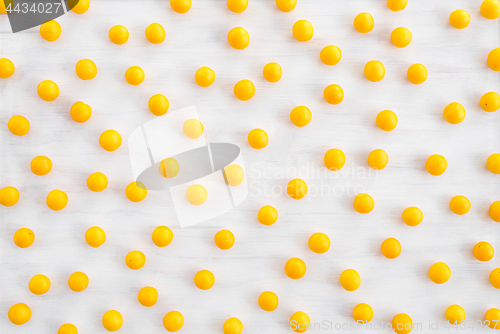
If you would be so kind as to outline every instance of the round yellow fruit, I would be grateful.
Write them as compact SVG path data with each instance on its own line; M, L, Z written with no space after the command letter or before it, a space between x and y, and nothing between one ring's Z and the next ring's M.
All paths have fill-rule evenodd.
M327 65L334 65L338 64L341 59L342 55L341 49L334 45L328 45L321 50L320 54L320 58L323 63Z
M309 316L305 313L301 311L297 311L299 312L296 312L290 317L289 324L291 328L294 332L300 333L304 333L305 332L311 328L311 322Z
M159 247L165 247L169 245L172 242L173 238L173 233L171 229L166 226L159 226L157 227L156 227L152 234L152 239L155 245Z
M227 184L234 187L239 185L243 182L244 178L244 172L243 168L236 164L231 164L224 168L224 178Z
M404 27L399 27L395 29L394 29L391 34L391 40L393 44L397 47L402 48L407 46L411 43L412 39L412 35L410 31L410 30Z
M492 270L489 276L489 280L492 286L498 289L500 289L500 268L497 268Z
M364 68L364 73L366 78L370 81L374 82L378 82L382 80L384 78L385 74L385 68L383 64L379 61L375 60L372 60L367 63Z
M165 30L161 24L157 23L152 23L147 27L145 31L145 35L148 41L154 44L159 44L163 42L165 40L166 36Z
M488 242L482 241L476 244L473 249L473 254L476 259L480 261L486 262L491 260L493 258L494 254L494 250L492 246Z
M466 28L469 24L471 19L470 14L466 11L461 9L453 11L450 15L449 20L449 21L452 26L457 29L462 29Z
M258 220L261 224L266 225L272 225L277 221L278 217L278 212L273 206L269 205L264 205L258 212Z
M380 170L386 167L388 163L389 159L389 158L388 154L383 150L381 149L377 149L369 153L368 159L368 163L370 167L376 170Z
M266 292L261 293L258 299L258 303L261 308L265 311L269 311L267 312L274 311L278 306L278 301L279 303L278 297L274 292L268 291L264 291Z
M164 95L160 94L155 94L149 99L148 103L148 107L151 112L152 113L157 116L161 116L167 113L167 112L169 108L169 102L167 98Z
M35 235L33 231L27 228L22 228L20 229L19 229L15 232L13 240L14 240L15 245L21 248L26 248L32 245L35 239Z
M93 226L88 229L85 234L85 239L88 245L92 247L96 248L100 246L105 243L106 239L106 235L104 230L101 228L97 226Z
M393 238L389 238L385 240L384 240L381 245L381 251L384 256L389 259L394 259L398 257L400 255L401 251L401 245L399 241L397 239Z
M72 291L77 292L81 292L85 290L88 286L89 282L89 278L88 277L85 273L81 272L76 272L72 274L71 274L68 280L68 285Z
M245 11L248 5L248 0L227 0L227 6L232 12L237 13L241 13Z
M242 101L246 101L251 99L254 96L255 92L255 87L251 80L247 80L245 79L240 81L235 84L234 89L234 93L237 98Z
M354 203L353 205L355 210L360 213L365 214L369 213L370 212L374 209L374 205L375 205L373 198L369 195L367 194L361 193L357 195L356 195L354 199Z
M13 3L13 1L11 0L3 0L5 1L0 1L0 14L7 14L7 10L11 10ZM10 8L9 6L10 4Z
M198 184L194 184L194 185L189 186L187 190L186 191L186 197L189 203L193 205L198 206L202 205L207 200L208 196L207 189L203 186Z
M304 106L298 106L293 109L290 114L290 119L293 123L294 125L298 127L302 127L306 125L311 121L312 117L312 115L310 109Z
M8 313L8 317L11 322L16 325L22 325L26 323L30 320L31 316L31 309L26 304L22 303L19 303L14 305L9 309Z
M177 160L173 158L167 158L163 160L162 160L158 166L159 172L163 177L168 178L172 178L176 176L179 172L180 170L180 166Z
M56 99L59 95L59 89L56 83L50 80L45 80L41 82L40 82L37 87L37 92L40 98L46 101L52 101Z
M223 230L219 231L215 234L214 241L217 247L223 250L227 250L233 247L235 240L234 234L231 231L227 230Z
M114 310L109 310L103 315L102 320L103 327L107 330L112 332L118 330L122 327L123 323L123 318L121 314L118 311Z
M23 136L29 132L30 126L28 119L23 116L19 115L15 115L10 118L8 122L8 128L11 133L18 136Z
M449 204L451 211L458 215L463 215L467 213L470 210L471 206L469 199L464 196L455 196L450 200L450 204Z
M493 50L488 54L487 61L488 65L492 70L496 71L500 71L500 48L497 48Z
M391 131L395 129L398 124L398 117L395 112L394 112L390 110L381 110L383 111L379 112L375 121L376 122L378 127L383 130L386 131Z
M493 112L499 109L500 107L500 96L498 93L494 92L488 92L481 97L480 101L480 105L483 110L489 112Z
M487 311L485 315L485 324L492 329L500 330L500 309L494 308L492 308Z
M4 58L0 58L0 78L5 79L10 77L14 74L15 70L15 68L14 64L10 59Z
M442 156L437 154L434 154L429 157L426 161L426 169L431 175L436 176L442 175L446 170L447 168L447 163L446 159Z
M195 81L199 86L203 87L207 87L213 84L213 83L215 79L215 72L210 68L206 66L203 66L198 69L195 74Z
M398 314L393 318L392 323L392 327L394 331L398 334L407 334L411 332L413 328L413 323L411 318L408 314L400 313L402 314Z
M191 139L196 139L200 137L203 134L204 130L203 125L199 120L195 119L189 119L184 122L183 127L183 131L186 136Z
M72 324L63 324L63 325L59 327L57 334L78 334L78 330L76 326ZM79 0L81 1L83 0Z
M370 322L373 318L373 310L371 306L365 303L360 303L355 306L352 313L353 315L353 319L359 324L366 324Z
M465 111L464 107L460 104L456 102L453 102L446 106L444 110L444 116L445 120L451 124L457 124L461 122L465 119Z
M128 267L133 270L137 270L142 268L145 264L146 262L146 258L144 254L141 252L136 250L128 253L125 259L125 262Z
M297 40L303 42L311 40L314 34L314 29L312 25L309 21L305 20L299 20L294 23L292 30L293 35L296 39Z
M108 33L109 38L114 44L121 45L127 42L129 37L129 33L127 28L125 26L121 25L118 25L111 27Z
M490 205L489 210L489 215L491 219L497 222L500 222L500 201L496 201Z
M145 74L141 67L137 66L133 66L129 68L128 68L125 73L125 78L127 82L131 85L139 85L143 82L145 78Z
M198 272L197 272L194 277L194 282L197 287L202 290L207 290L213 287L213 286L215 282L215 277L212 272L211 272L207 270L202 270Z
M466 317L466 313L464 309L459 305L453 304L455 305L451 305L446 309L445 313L445 317L448 322L452 325L460 325L465 321Z
M391 11L399 11L405 9L408 3L408 0L387 0L387 5Z
M328 251L330 247L331 243L329 238L326 234L322 233L315 233L310 236L310 237L308 241L308 245L311 250L316 253L324 253Z
M183 327L184 321L183 315L180 312L176 311L171 311L166 314L163 319L163 324L165 329L170 332L175 332L179 330Z
M170 0L170 4L172 9L176 12L182 14L186 13L190 10L191 6L192 5L191 0Z
M248 33L244 28L240 27L235 27L228 32L227 38L228 42L234 49L242 50L249 46L250 41L250 37Z
M89 9L90 5L90 0L78 0L77 4L72 7L71 10L77 14L82 14L86 12ZM70 4L72 3L70 2L69 2ZM69 334L69 333L70 332L66 333ZM76 327L75 328L76 330Z
M430 267L428 273L429 278L435 283L438 284L442 284L449 280L451 276L451 271L447 264L443 262L437 262Z
M48 157L42 156L38 156L34 158L33 158L30 165L31 170L35 175L42 176L47 174L51 171L52 167L52 163L50 159Z
M243 331L243 324L240 319L236 318L230 318L225 321L224 320L224 325L222 326L222 330L224 334L241 334Z
M263 69L263 75L266 80L270 82L277 82L281 79L282 75L282 70L281 66L277 63L273 62L269 62L271 63L266 64Z
M61 28L60 24L56 21L55 20L51 20L44 23L40 26L39 32L41 37L50 42L54 42L55 41L60 37L61 33Z
M87 186L90 190L95 192L99 192L103 190L107 187L108 183L108 179L107 179L106 175L100 172L95 172L90 175L87 179Z
M330 170L338 170L345 166L345 153L340 150L336 148L333 148L326 151L325 156L323 159L324 162L326 167Z
M420 224L422 222L423 218L423 214L421 210L419 208L415 207L408 207L403 211L402 218L405 224L409 226L416 226Z
M483 16L488 19L497 19L500 15L500 1L498 0L484 0L480 6L480 10ZM497 328L500 328L500 324L499 327Z
M306 182L301 179L296 178L296 179L291 180L287 185L287 193L291 198L296 199L302 199L307 193L307 186Z
M298 258L291 258L286 262L285 267L285 272L288 277L292 279L299 279L303 277L305 275L306 271L306 265L303 260L302 260Z
M34 294L39 295L45 294L50 289L51 283L48 277L44 275L38 274L33 276L29 282L28 286L30 291Z
M223 333L226 334L241 334L243 331L243 326L242 322L237 318L233 317L226 320L223 325Z
M110 129L105 131L100 135L99 139L99 143L102 148L107 151L110 152L117 150L121 145L122 141L122 137L121 136L116 130Z
M55 211L59 211L61 210L67 205L68 201L68 197L66 193L60 190L53 190L47 195L46 200L47 206L51 209Z
M356 30L361 33L367 33L371 31L374 27L374 20L371 14L364 12L359 14L355 17L355 18L353 23Z
M70 110L70 115L72 119L76 122L81 123L88 121L92 114L92 110L90 106L84 103L85 102L78 101L73 104Z
M97 72L97 68L95 64L92 60L88 59L82 59L77 62L75 67L75 71L78 77L83 80L87 80L92 79L96 76Z
M343 90L339 85L335 84L331 84L324 89L324 91L323 95L325 100L330 104L335 105L341 103L344 97L344 94Z
M248 137L248 142L251 147L255 149L261 149L267 146L268 142L268 136L266 132L264 130L260 129L254 129L249 132Z
M146 307L151 307L155 305L157 301L158 297L158 291L153 287L148 286L141 289L138 294L138 300L140 304Z
M351 269L347 269L342 272L340 276L340 282L343 288L348 291L354 291L359 288L360 284L361 284L361 280L360 276L356 270Z
M426 81L428 76L428 72L425 66L421 64L414 64L409 67L407 72L407 76L410 82L415 85L421 84Z
M297 3L297 0L276 0L276 4L279 10L283 11L284 12L289 12L293 11Z
M0 203L1 205L9 207L15 205L18 201L20 196L19 192L16 188L9 186L1 189L0 190Z

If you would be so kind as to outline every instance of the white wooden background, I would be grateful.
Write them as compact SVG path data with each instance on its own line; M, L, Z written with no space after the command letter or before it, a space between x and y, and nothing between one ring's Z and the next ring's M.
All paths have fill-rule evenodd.
M481 94L499 90L498 73L490 70L485 62L488 52L499 46L499 22L485 19L479 12L480 0L411 0L403 12L391 12L383 0L300 0L293 13L280 12L272 0L252 0L243 14L229 12L223 0L193 0L192 10L182 16L172 11L167 0L127 1L95 0L85 15L70 13L59 19L63 34L54 44L40 38L37 27L17 34L10 33L6 15L0 17L0 56L12 59L16 66L15 76L0 82L0 186L12 185L20 189L21 199L13 208L0 207L0 333L55 333L62 323L74 323L81 333L105 333L100 321L105 310L118 309L125 319L120 333L163 333L162 317L171 310L181 311L186 319L182 333L222 333L222 323L231 316L242 319L245 333L289 333L288 318L297 310L305 311L314 323L351 321L352 307L363 301L374 307L374 322L389 322L396 313L407 312L415 323L439 322L443 327L445 309L456 302L465 308L468 320L483 320L487 309L500 306L500 293L487 282L490 271L500 266L499 254L491 262L481 263L472 256L472 246L479 241L488 241L500 252L500 225L488 217L488 205L500 199L499 178L486 170L486 157L500 151L499 113L486 113L478 107ZM144 201L133 205L124 195L125 186L132 181L126 139L119 150L109 154L98 146L99 133L113 127L125 138L134 128L155 117L147 109L148 98L157 92L167 96L172 110L196 104L209 141L234 143L242 147L252 191L246 201L236 209L212 221L186 229L179 229L168 193L150 192ZM317 175L327 149L342 148L348 159L342 171ZM300 173L310 187L310 196L297 202L278 191ZM226 41L227 32L237 25L249 30L251 45L242 52L231 48ZM14 327L6 317L10 305L26 302L34 312L29 323ZM291 33L293 23L299 19L310 19L316 31L312 41L305 43L296 42ZM369 172L366 155L377 147L386 150L391 158L388 167L379 173ZM437 261L447 262L453 274L445 285L436 285L427 278L428 267ZM375 115L383 109L395 110L400 120L397 129L388 134L375 126ZM381 83L369 83L363 76L364 63L375 58L385 63L386 75ZM36 94L36 85L47 78L59 84L61 95L55 102L43 102ZM7 131L7 120L17 113L29 118L32 130L25 137L16 137ZM75 63L84 57L96 61L99 75L91 81L81 81L74 72ZM461 102L468 114L459 126L446 123L441 113L449 102ZM328 233L333 247L325 254L312 254L306 242L313 232ZM70 204L60 213L46 208L45 197L51 189L66 190ZM436 152L448 159L448 171L438 178L425 172L425 159ZM92 118L85 124L74 123L69 116L70 105L81 99L93 108ZM360 215L352 209L353 196L362 190L372 195L376 203L373 213ZM256 85L256 97L245 103L234 98L233 85L241 79L251 79ZM298 281L285 276L284 263L291 257L301 257L307 264L307 275ZM289 120L290 109L302 104L312 109L313 119L305 128L296 128ZM53 285L43 297L30 294L27 281L38 272L49 276ZM174 240L167 248L157 248L150 239L154 227L165 224L174 231ZM345 291L339 284L340 273L350 267L361 273L362 286L354 292ZM229 251L220 251L213 243L213 235L222 227L234 231L237 244ZM344 54L339 64L330 68L320 62L319 51L330 43L339 46ZM95 224L107 231L107 242L96 250L85 244L84 231ZM423 63L429 71L429 79L418 87L407 82L406 69L413 63ZM413 42L402 50L391 45L390 31L402 25L413 31ZM245 139L249 131L257 127L267 130L270 142L264 150L252 150ZM34 176L29 170L30 160L44 154L53 160L53 171L45 177ZM94 194L86 188L86 176L95 171L105 172L110 182L107 190ZM29 249L20 249L11 241L15 230L29 226L36 233L36 241ZM399 238L403 254L395 260L384 259L378 248L386 237ZM355 15L366 10L375 18L375 29L368 34L357 33L351 25ZM152 45L145 39L144 30L152 22L162 23L168 35L163 45ZM136 299L139 289L150 284L159 290L159 302L152 308L143 308ZM328 105L322 97L324 87L335 82L344 88L345 100L338 106ZM257 223L257 210L266 203L277 207L280 217L274 226L265 226ZM77 270L87 273L91 282L86 292L73 293L67 285L68 276ZM410 228L402 222L401 213L408 206L420 206L426 218L418 227ZM258 307L257 298L265 290L275 291L281 300L277 311L266 313ZM448 22L449 13L460 8L470 11L472 24L464 30L453 29ZM448 208L450 198L461 193L471 199L472 209L464 216L454 215ZM193 276L200 269L210 269L216 276L215 286L206 292L193 285ZM113 45L106 36L110 26L123 23L131 33L126 45ZM125 254L136 249L143 251L148 259L144 269L132 272L124 263ZM207 89L194 83L195 70L207 65L216 71L216 82ZM263 80L262 67L271 60L282 64L282 80L274 85ZM126 84L123 72L133 64L144 68L147 80L137 87Z

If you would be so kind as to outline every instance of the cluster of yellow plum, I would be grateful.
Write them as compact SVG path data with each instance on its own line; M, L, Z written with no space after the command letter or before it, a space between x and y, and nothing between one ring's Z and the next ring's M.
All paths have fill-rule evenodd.
M12 306L7 314L12 323L20 326L31 319L31 310L25 303L19 303ZM152 240L157 247L166 247L173 241L173 232L167 226L159 226L152 232ZM118 310L109 310L102 317L103 327L109 331L115 331L121 328L123 324L123 318ZM31 279L28 285L30 291L35 294L40 295L47 293L50 288L50 280L46 275L37 274ZM101 246L106 240L106 234L102 228L94 226L85 231L85 239L88 245L96 248ZM178 311L170 311L164 316L163 321L164 326L167 331L174 332L182 328L184 321L183 315ZM200 270L194 277L195 286L202 290L209 290L215 284L215 276L209 270ZM140 304L146 307L154 306L158 298L158 292L154 287L148 286L139 290L137 298ZM125 258L125 263L131 270L139 270L146 264L146 256L141 251L135 250L128 253ZM68 284L71 290L78 292L84 291L90 282L87 275L81 272L75 272L69 277ZM229 249L234 245L235 239L233 233L227 229L217 232L214 238L215 245L223 250ZM21 229L14 235L14 241L18 247L27 248L34 242L34 233L28 229ZM72 324L65 324L60 327L58 334L72 334L77 333L77 327ZM232 327L242 322L235 318L230 318L225 322L224 327ZM259 299L259 305L269 305L269 300L265 296Z
M451 270L444 262L437 262L430 267L428 273L429 279L436 284L443 284L451 278ZM323 233L314 233L308 240L309 249L317 254L328 252L331 243L329 237ZM306 264L301 258L290 258L285 265L285 274L292 279L301 279L306 273ZM340 275L340 284L346 291L353 291L359 288L361 281L359 273L353 269L346 269ZM401 244L396 238L387 238L382 242L380 247L382 255L389 259L396 259L401 253ZM482 241L473 246L472 253L477 260L484 262L489 261L494 257L494 249L488 242ZM362 323L369 323L373 317L373 309L367 303L362 303L355 306L352 313L355 321ZM423 213L418 207L409 207L402 212L402 221L409 226L417 226L423 221ZM364 214L371 212L374 207L374 200L369 194L358 194L354 200L354 209L358 212ZM465 312L460 305L450 305L445 312L445 317L451 325L461 325L465 320ZM307 185L303 180L294 179L287 185L287 194L294 199L302 199L307 194ZM257 220L264 225L272 225L278 220L278 210L268 204L259 210ZM394 317L392 324L394 329L398 333L410 333L412 326L412 318L406 314L399 314ZM456 214L462 215L467 213L470 209L470 202L465 196L455 196L450 201L450 210ZM303 312L298 312L291 317L290 322L292 329L299 324L303 324L299 329L306 329L310 321L308 315ZM491 328L495 328L496 322L500 317L500 310L494 308L487 311L485 321ZM500 267L491 271L489 278L491 285L495 288L500 289ZM496 213L492 215L490 207L490 216L495 220L499 218L500 200L492 205ZM334 151L335 158L342 160L343 152Z
M341 150L334 148L327 151L324 158L325 167L336 172L344 166L346 158ZM376 115L376 125L385 132L395 130L398 121L397 116L393 111L385 110ZM340 285L349 292L355 290L360 286L361 280L360 275L353 269L347 269L340 274ZM442 284L450 278L452 272L446 264L439 262L429 268L429 278L437 284ZM461 104L455 102L449 104L444 110L444 119L451 124L459 124L465 117L465 110ZM306 264L300 258L291 258L285 265L285 272L291 279L299 279L306 274ZM298 41L308 41L312 38L314 31L311 23L305 20L296 21L292 32ZM385 68L381 62L374 60L367 63L364 70L366 78L373 82L381 81L385 74ZM429 157L426 162L426 169L432 175L437 176L443 174L447 167L446 158L436 154ZM330 246L330 239L324 233L314 233L309 240L309 248L316 253L326 252ZM388 238L381 243L381 253L388 259L397 258L401 252L401 244L396 238ZM307 125L312 117L311 112L305 105L293 109L290 114L290 118L294 125L301 127ZM374 209L375 202L369 194L358 194L354 200L354 210L365 215ZM336 65L341 59L341 50L336 46L330 45L323 48L320 54L321 61L327 65ZM412 35L408 28L398 27L391 34L391 40L396 47L406 47L411 43ZM482 96L479 104L484 111L492 112L500 109L500 95L490 91ZM368 165L377 170L385 168L390 158L384 150L379 149L371 152L368 157ZM307 185L304 180L294 179L287 184L287 193L291 198L300 199L307 195ZM412 84L422 84L427 78L427 70L423 64L412 64L408 70L407 77ZM397 314L393 320L392 325L395 333L409 333L413 327L411 318L406 314ZM373 17L367 13L360 13L354 20L354 28L361 33L369 33L374 27ZM362 303L354 306L353 317L355 321L366 323L372 320L374 310L367 304ZM460 325L465 319L465 312L460 305L452 305L446 309L445 317L451 325ZM497 19L500 15L500 0L485 0L481 6L481 12L487 19ZM423 221L423 213L418 207L409 207L403 211L402 219L409 226L416 226ZM456 214L461 215L468 213L471 206L470 201L464 196L454 196L450 202L450 210ZM278 213L274 207L267 205L258 210L258 221L265 225L272 225L277 221ZM494 255L493 247L483 240L474 247L473 254L479 261L489 261ZM251 147L258 149L267 146L268 138L264 130L254 129L248 134L248 140ZM303 312L298 312L290 318L290 326L297 332L305 332L310 321L308 315ZM463 29L469 24L470 15L461 9L450 14L450 23L454 28ZM324 99L331 104L339 104L343 98L343 89L337 85L329 85L324 92ZM496 153L487 158L486 165L488 170L495 174L500 174L500 154ZM486 60L491 70L500 71L500 48L492 51ZM500 319L500 310L492 308L485 315L485 321L489 327L494 328ZM500 200L490 205L489 214L492 220L500 223ZM500 267L490 272L489 280L493 287L500 288ZM394 11L405 9L407 0L387 0L389 8Z
M20 325L24 324L30 320L32 312L28 305L21 303L17 303L10 308L8 312L8 317L10 321L16 325ZM51 286L50 278L42 274L35 274L30 280L28 284L28 288L34 295L42 295L48 292ZM88 287L89 279L85 273L81 272L74 272L68 279L68 285L71 290L75 292L82 292ZM58 334L76 334L77 330L75 326L71 324L63 324L58 331Z
M12 323L17 325L21 325L29 321L31 317L31 310L27 304L19 303L14 305L9 309L8 316ZM33 294L40 295L44 294L48 292L51 284L50 280L46 275L38 274L31 278L28 284L28 288ZM152 232L152 239L155 245L159 247L164 247L170 244L173 238L173 233L167 226L159 226ZM88 245L96 248L101 246L106 240L106 235L103 229L94 225L85 232L85 239ZM123 321L121 314L115 310L109 310L103 315L102 319L103 327L109 331L115 331L121 328ZM82 292L89 286L89 278L85 273L79 272L75 272L69 277L68 282L69 288L76 292ZM141 305L148 307L155 305L158 297L158 292L155 288L147 286L141 289L138 294L138 300ZM172 332L179 330L183 324L183 317L181 313L177 311L171 311L165 315L163 322L166 329ZM22 229L17 231L14 237L14 241L16 245L22 248L30 247L34 240L34 233L28 229ZM131 251L125 258L126 265L131 269L136 270L142 268L146 261L145 255L139 251ZM58 334L74 334L78 333L76 326L72 324L64 324L58 329ZM195 283L197 279L195 276ZM197 285L204 283L197 283Z
M22 324L28 321L32 313L26 304L15 304L9 312L9 317L14 324ZM242 183L244 176L243 169L234 163L224 168L224 176L227 183L231 186L237 186ZM207 200L207 190L201 185L191 185L186 192L186 198L193 205L201 205ZM152 238L154 243L159 247L165 247L173 240L173 232L167 226L160 226L153 231ZM102 228L95 226L88 229L85 234L85 240L91 247L100 247L106 240L106 234ZM53 190L47 197L47 206L56 211L62 210L68 202L68 197L63 191ZM118 330L122 326L123 320L121 314L114 309L104 314L102 321L105 328L110 331ZM138 182L132 182L127 187L125 192L128 199L135 203L141 201L147 196L147 191L143 185ZM197 119L187 119L183 125L183 131L187 138L194 139L199 138L203 132L203 124ZM32 172L37 175L46 175L52 170L52 163L50 159L42 155L33 159L31 163ZM27 228L21 228L14 234L14 241L17 246L23 248L29 247L34 242L35 236L34 232ZM165 315L163 322L166 329L171 332L179 330L182 326L184 321L181 312L173 311ZM235 238L231 231L227 230L221 230L214 236L214 243L221 249L226 250L234 246ZM174 158L166 158L159 165L159 173L163 176L169 178L174 177L178 174L180 166ZM205 269L195 274L194 281L196 286L203 290L211 289L215 281L214 275ZM90 175L87 179L87 185L90 190L96 192L104 190L107 185L107 177L103 173L97 172ZM128 253L124 261L130 269L136 270L140 269L145 265L146 259L144 253L135 250ZM0 190L0 203L6 206L11 206L17 203L20 194L15 187L6 187ZM152 287L145 287L139 293L138 299L143 306L154 306L159 293ZM30 285L30 290L34 291L31 287L38 285L46 287L45 294L50 286L50 282L46 276L36 275ZM77 328L71 324L66 324L61 327L59 334L65 334L63 330ZM228 322L234 322L236 318L230 318ZM70 278L70 287L72 287L72 278ZM100 143L104 148L108 145ZM42 291L41 287L36 291Z
M452 124L457 124L465 120L465 109L460 103L452 102L444 108L443 114L446 121ZM365 77L371 82L380 82L385 76L385 68L382 62L375 60L371 60L365 65L364 70ZM299 20L294 25L292 31L294 36L298 41L305 42L313 38L314 30L312 24L306 20ZM334 45L327 45L320 51L320 59L324 64L332 66L340 62L342 55L341 49ZM312 120L312 112L305 106L300 106L293 109L290 114L290 119L295 126L300 127L306 126ZM385 110L377 114L376 123L383 131L391 131L395 129L398 121L397 116L393 111ZM422 84L427 80L428 72L424 64L416 63L409 67L407 73L408 80L415 85ZM412 39L412 34L407 28L397 27L391 34L391 41L395 46L400 48L408 46ZM249 41L248 33L242 28L234 28L227 37L231 45L238 49L246 47ZM479 104L484 111L493 112L500 108L500 95L495 92L488 92L481 97ZM374 27L374 18L368 13L359 13L354 20L354 28L361 33L369 33ZM344 97L343 88L336 84L330 84L324 90L324 99L330 104L335 105L341 103ZM264 148L268 143L267 133L261 129L253 129L248 136L248 140L251 147L258 149ZM235 87L235 95L241 100L247 100L254 96L255 88L249 80L242 80ZM485 0L481 7L481 11L486 18L495 19L500 16L500 2L496 0ZM282 70L278 63L268 63L264 69L264 75L269 82L277 82L281 76ZM490 52L487 59L490 68L496 71L500 71L500 47ZM404 9L408 1L388 1L389 8L395 11ZM471 16L463 10L457 10L451 14L450 21L455 28L457 26L455 17L464 12ZM269 67L269 72L276 73L276 81L270 80L266 77L266 67ZM245 40L239 48L237 41ZM236 36L243 36L236 40Z

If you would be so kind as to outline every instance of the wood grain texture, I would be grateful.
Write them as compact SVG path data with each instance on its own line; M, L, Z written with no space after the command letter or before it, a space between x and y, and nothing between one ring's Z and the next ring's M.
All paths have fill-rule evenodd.
M479 98L486 92L500 90L498 74L487 68L487 53L500 45L498 20L488 21L479 13L480 0L411 0L403 12L391 12L382 0L300 0L293 13L280 12L272 0L252 0L244 14L230 13L223 0L193 0L193 8L183 16L172 11L166 0L125 1L95 0L85 15L70 13L59 19L63 31L59 40L50 44L39 36L37 27L17 34L8 33L7 17L0 16L0 57L11 58L17 67L14 77L0 81L0 186L13 185L21 191L20 203L11 208L0 207L0 333L55 333L62 323L74 323L81 333L105 333L100 320L106 310L119 309L125 320L120 333L163 333L162 317L173 309L185 314L183 333L222 333L222 323L231 316L242 319L246 333L289 333L288 320L293 311L304 310L314 322L348 323L356 303L367 302L374 308L374 322L390 322L396 313L409 313L415 323L439 322L443 327L445 308L454 303L464 306L469 320L483 320L487 309L500 306L500 293L487 282L490 270L500 267L498 254L491 262L479 263L472 255L472 245L485 239L500 251L500 226L488 217L488 205L500 199L499 178L486 170L486 157L500 151L499 113L486 113L479 108ZM238 208L218 218L187 229L179 229L169 193L151 192L142 203L130 203L124 195L125 186L132 180L126 139L119 150L110 154L98 146L99 133L112 127L124 136L154 117L147 109L148 98L160 92L169 98L171 111L196 104L208 141L236 143L242 150L251 191L247 200ZM20 327L12 326L7 317L8 308L16 302L28 303L34 313L30 322ZM325 172L322 157L329 148L341 148L348 158L345 167L337 172ZM242 51L232 49L225 38L228 31L237 25L246 28L251 36L250 46ZM309 184L309 196L297 202L281 192L289 180L300 176ZM436 285L427 278L428 267L439 260L449 264L453 277L445 285ZM310 19L316 31L313 39L305 44L295 41L290 30L297 19ZM313 232L326 232L333 242L330 251L321 255L310 252L306 242ZM392 133L384 133L374 124L377 113L387 108L398 113L399 125ZM36 85L47 78L59 84L61 95L55 102L43 102L36 94ZM468 112L464 123L452 126L441 116L445 105L459 101ZM45 206L45 197L51 189L66 190L70 204L61 212L53 212ZM379 83L368 82L363 75L364 64L373 58L384 62L387 76ZM367 153L379 147L389 152L389 167L377 173L367 168ZM300 257L308 264L305 277L295 282L285 276L284 265L290 257ZM448 171L438 178L425 172L425 159L436 152L448 159ZM17 113L26 116L31 122L30 133L18 138L7 131L7 120ZM52 280L51 290L44 296L31 295L27 287L30 277L41 272ZM172 244L161 250L151 242L151 233L157 225L167 225L175 232ZM298 105L307 105L314 115L310 125L298 129L289 121L289 112ZM354 292L346 292L339 284L340 273L349 267L361 273L362 286ZM82 58L91 58L98 66L98 76L85 82L76 77L74 66ZM248 78L256 84L256 97L245 103L232 95L235 82ZM409 47L399 50L390 43L390 31L402 25L412 30L413 40ZM72 122L68 109L78 100L91 105L94 114L86 124ZM351 25L355 15L366 10L375 17L375 29L368 34L358 34ZM332 68L322 64L318 52L328 44L338 45L344 54L340 63ZM252 150L245 139L252 128L261 128L269 132L270 144L263 150ZM353 196L366 191L376 200L375 210L365 216L352 209ZM53 171L45 177L34 176L29 170L30 160L44 154L53 160ZM95 224L107 232L107 242L96 250L85 244L84 231ZM86 177L96 170L107 174L110 184L103 193L91 193L86 187ZM385 259L379 251L382 240L394 236L402 242L402 255L394 260ZM237 243L230 251L220 251L213 243L214 234L223 227L233 231ZM200 291L193 285L193 276L200 269L209 269L217 276L214 289ZM18 249L11 240L15 231L22 227L32 228L37 241L28 249ZM152 308L143 308L136 299L139 289L148 285L158 288L160 301ZM260 293L267 290L277 292L281 302L277 310L266 314L256 303ZM344 87L345 100L334 107L322 100L323 89L332 82ZM405 78L408 66L422 62L429 71L429 79L418 87ZM425 216L422 224L412 229L402 222L401 213L407 206L420 206ZM68 276L75 271L83 271L91 278L88 290L74 294L67 285ZM106 36L110 26L123 23L130 31L130 41L120 46L112 44ZM147 42L144 29L154 21L165 26L167 40L158 46ZM460 8L468 10L472 18L469 28L454 30L448 23L449 13ZM258 209L269 203L279 210L279 221L273 226L260 225L256 218ZM124 265L125 254L136 249L145 252L148 261L143 269L133 272ZM473 209L462 217L449 211L449 199L460 194L469 197ZM207 65L216 71L216 82L207 89L194 83L195 70ZM274 85L263 80L262 67L272 60L283 66L282 80ZM143 67L147 78L141 86L129 86L124 79L125 70L134 64ZM335 331L317 329L314 333Z

